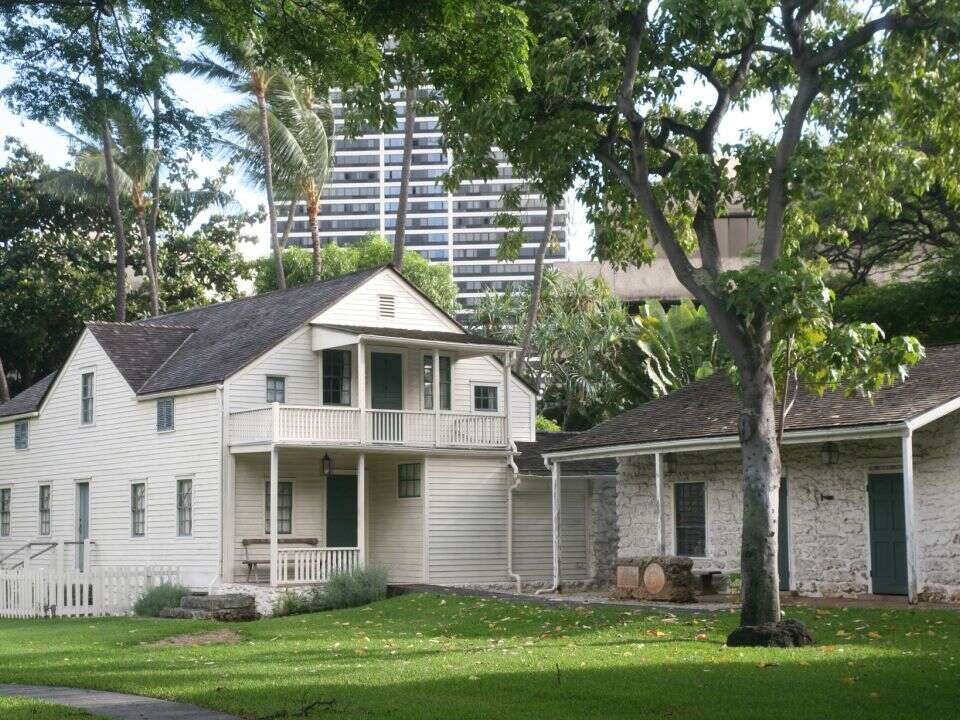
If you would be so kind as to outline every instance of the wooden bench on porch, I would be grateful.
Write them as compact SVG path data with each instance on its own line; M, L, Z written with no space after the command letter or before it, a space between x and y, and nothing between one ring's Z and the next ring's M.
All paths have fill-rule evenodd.
M242 562L247 568L247 582L251 581L252 576L255 580L258 576L258 571L260 566L270 566L270 559L251 559L250 554L250 546L270 546L270 538L245 538L240 541L244 549L244 559ZM284 537L278 539L278 545L294 545L314 547L318 547L320 543L318 538L308 538Z
M701 570L694 569L692 573L700 582L700 592L704 595L714 595L718 593L718 589L715 582L724 573L720 570L715 570L711 569Z

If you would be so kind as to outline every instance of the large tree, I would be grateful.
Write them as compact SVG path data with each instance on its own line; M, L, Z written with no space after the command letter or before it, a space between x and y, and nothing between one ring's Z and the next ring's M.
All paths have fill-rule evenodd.
M871 106L858 105L857 98L886 69L882 58L895 53L906 67L955 63L952 31L959 8L949 0L884 1L867 5L841 0L727 1L532 0L515 4L525 12L533 40L528 67L517 68L512 96L467 103L445 85L444 129L465 172L483 164L471 150L493 144L505 148L514 164L558 190L584 177L583 196L596 226L596 254L621 265L646 261L650 239L662 248L680 282L706 310L734 364L742 401L739 429L743 473L742 624L779 621L776 530L780 467L776 404L786 378L797 378L819 392L832 386L866 394L902 375L922 352L914 340L885 343L874 325L837 326L831 318L831 298L822 281L823 266L797 257L790 212L805 179L796 161L809 122L824 106L842 104L847 114L878 115L894 104L938 102L901 82L898 96L875 97ZM714 222L739 192L764 222L758 263L739 272L724 269ZM772 105L780 117L769 136L751 137L722 148L718 139L733 107ZM707 86L710 101L692 105L683 94L695 83ZM448 80L455 88L467 85L456 78L475 75L466 68ZM798 353L790 352L798 338L810 345ZM779 359L804 357L804 368Z

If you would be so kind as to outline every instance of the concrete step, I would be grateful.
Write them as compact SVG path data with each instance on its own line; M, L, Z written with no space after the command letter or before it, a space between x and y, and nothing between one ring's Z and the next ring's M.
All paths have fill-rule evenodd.
M211 595L199 596L191 595L181 598L181 608L187 609L212 611L246 609L254 610L255 606L255 599L253 595L236 593L232 594Z
M160 611L160 617L174 619L216 620L226 622L249 621L258 619L259 615L253 608L238 608L215 610L192 609L180 607L181 608L168 608Z

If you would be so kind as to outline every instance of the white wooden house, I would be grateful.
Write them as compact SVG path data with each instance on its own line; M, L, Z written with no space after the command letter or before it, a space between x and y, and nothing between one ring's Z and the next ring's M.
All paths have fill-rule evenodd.
M510 371L513 346L469 334L388 265L290 289L129 323L88 323L62 368L0 407L0 560L6 569L56 560L78 566L175 566L189 586L203 588L248 581L279 585L323 582L332 572L371 562L387 566L392 582L483 584L510 582L507 553L512 541L510 490L516 481L516 443L535 441L535 393ZM512 548L529 562L531 550ZM550 566L549 543L541 566Z

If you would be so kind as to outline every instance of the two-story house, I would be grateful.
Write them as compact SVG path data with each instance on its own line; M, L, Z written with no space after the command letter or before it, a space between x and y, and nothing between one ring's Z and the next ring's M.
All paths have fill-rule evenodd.
M508 495L516 477L516 442L535 442L535 391L510 372L514 346L469 334L391 267L379 267L308 285L129 323L88 323L62 368L0 406L0 556L6 567L64 541L72 564L177 566L186 585L205 589L237 582L314 583L361 563L381 563L395 582L497 583L510 581L507 551L511 541ZM549 575L551 545L540 540L543 573Z

